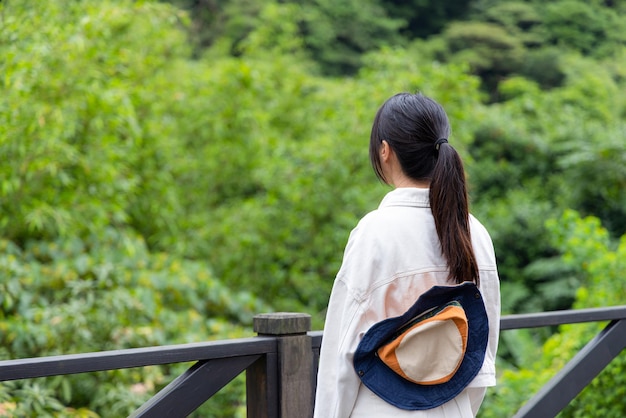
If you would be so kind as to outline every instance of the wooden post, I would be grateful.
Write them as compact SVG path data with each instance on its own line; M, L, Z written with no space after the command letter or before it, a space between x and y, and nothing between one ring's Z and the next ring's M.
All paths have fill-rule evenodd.
M260 336L273 336L277 338L277 355L275 359L268 355L266 359L254 367L249 368L247 379L248 409L248 418L296 418L312 418L314 397L313 388L313 357L311 337L307 333L311 328L311 319L310 315L299 313L273 313L256 315L253 321L254 330ZM273 389L277 391L277 396L272 394ZM264 374L265 380L259 377ZM276 401L278 405L271 405ZM275 373L275 379L271 376Z

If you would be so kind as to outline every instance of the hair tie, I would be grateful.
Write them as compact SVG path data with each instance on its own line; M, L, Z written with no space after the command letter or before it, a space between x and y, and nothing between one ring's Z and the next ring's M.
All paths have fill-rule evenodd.
M447 138L439 138L441 139L436 139L438 140L434 143L434 147L436 151L439 151L440 145L443 143L448 143L448 142Z

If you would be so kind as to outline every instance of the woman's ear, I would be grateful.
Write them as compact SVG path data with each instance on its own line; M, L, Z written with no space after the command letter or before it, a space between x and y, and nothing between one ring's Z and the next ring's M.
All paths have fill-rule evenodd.
M381 145L380 152L380 157L382 162L388 162L391 155L392 150L389 144L386 140L383 140Z

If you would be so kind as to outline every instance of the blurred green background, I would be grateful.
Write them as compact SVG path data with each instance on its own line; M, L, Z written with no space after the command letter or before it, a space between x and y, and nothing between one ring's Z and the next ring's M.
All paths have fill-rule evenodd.
M420 92L435 98L447 109L454 129L450 141L461 152L469 176L472 211L492 233L501 275L503 314L626 304L626 1L574 0L193 0L151 1L107 0L2 0L0 8L0 360L252 336L251 319L256 312L297 311L312 314L314 329L322 329L327 301L349 232L361 216L374 208L389 189L378 182L367 160L369 133L374 114L385 99L399 91ZM187 364L2 383L0 387L0 416L75 417L125 417L173 379ZM489 390L479 417L509 417L601 328L602 323L549 329L509 331L501 333L498 387ZM620 355L560 416L565 417L623 417L626 413L626 356ZM244 380L238 378L192 416L201 417L245 417Z

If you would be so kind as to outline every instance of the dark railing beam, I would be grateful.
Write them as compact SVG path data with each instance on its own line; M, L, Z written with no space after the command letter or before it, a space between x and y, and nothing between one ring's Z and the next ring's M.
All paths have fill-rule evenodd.
M254 337L237 339L154 347L116 350L68 355L53 356L0 361L0 381L4 381L40 377L80 373L169 364L209 359L226 358L276 352L278 346L274 337Z
M501 330L541 327L588 322L594 322L607 321L626 318L626 306L617 306L613 307L579 309L575 310L553 311L537 313L505 315L501 319Z
M533 418L554 417L563 409L626 347L626 319L611 322L581 350L527 403L516 413L515 418Z
M262 356L258 355L232 358L225 358L214 360L199 361L184 373L178 377L132 414L131 418L159 418L166 417L171 418L186 417L241 373L249 366Z

